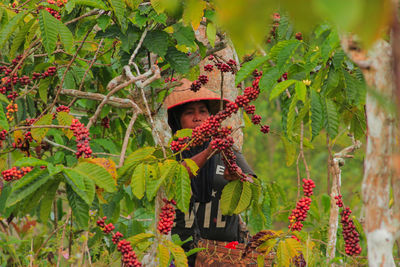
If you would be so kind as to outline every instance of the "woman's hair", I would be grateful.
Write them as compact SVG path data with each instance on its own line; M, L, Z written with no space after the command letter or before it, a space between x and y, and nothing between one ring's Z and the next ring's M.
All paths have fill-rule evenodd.
M171 129L173 134L175 134L178 130L182 129L180 122L181 115L182 115L186 107L191 103L193 103L194 102L189 102L182 105L177 106L169 110L168 111L168 123ZM193 101L196 102L204 103L208 111L210 112L210 105L209 101L205 100L202 100L198 101Z

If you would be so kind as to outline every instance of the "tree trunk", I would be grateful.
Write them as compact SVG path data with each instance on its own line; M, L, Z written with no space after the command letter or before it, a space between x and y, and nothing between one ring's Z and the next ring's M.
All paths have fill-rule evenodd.
M367 238L368 250L368 258L370 266L395 266L394 260L392 252L394 243L400 232L399 223L399 218L400 214L393 213L389 207L391 184L398 184L398 176L394 175L392 162L394 154L393 153L395 122L393 117L385 104L379 102L378 100L383 98L387 101L392 101L394 92L391 47L389 43L380 40L369 50L368 54L356 51L349 51L351 57L362 69L368 86L373 89L368 90L366 102L367 130L367 141L366 156L364 166L365 171L362 186L362 191L365 214L364 230ZM393 192L394 201L398 203L399 199L399 192ZM346 47L352 47L350 44Z

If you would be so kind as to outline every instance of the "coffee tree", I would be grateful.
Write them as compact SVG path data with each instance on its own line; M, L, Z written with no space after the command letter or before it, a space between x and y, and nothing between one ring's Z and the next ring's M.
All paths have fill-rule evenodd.
M301 23L288 6L268 8L255 12L263 15L260 30L257 26L247 44L237 40L243 29L232 22L240 8L241 1L231 6L221 6L220 1L175 1L30 0L23 2L3 2L0 6L0 93L0 163L2 174L0 181L0 262L10 266L59 265L79 265L168 266L173 262L177 266L187 266L186 254L181 247L184 241L170 234L176 208L188 213L191 194L190 179L186 166L195 174L199 168L188 158L183 166L180 161L180 152L210 139L215 153L220 153L231 172L235 172L242 178L231 182L224 188L221 198L221 209L224 214L251 214L248 224L254 232L244 251L256 250L265 254L274 253L274 262L279 266L299 265L317 265L339 261L355 264L365 264L366 242L362 227L346 203L350 201L340 193L340 163L358 148L366 133L366 83L363 73L365 66L358 67L351 59L357 60L347 49L354 46L341 46L341 37L333 22L312 21L312 29L305 33L295 30L296 23ZM297 167L297 203L287 201L288 217L284 219L285 227L276 231L267 229L282 190L277 186L239 172L235 162L233 132L240 130L221 124L224 120L238 112L259 128L259 134L278 135L285 147L287 168ZM186 77L193 81L189 89L195 91L212 79L212 70L221 77L221 85L215 91L223 92L225 74L234 74L239 93L235 99L193 131L181 130L165 144L166 135L156 118L165 107L161 106L171 88L180 85L179 78ZM313 149L313 141L319 135L326 135L329 153L331 197L323 202L326 217L324 230L307 225L308 215L315 216L312 206L320 200L312 194L316 179L308 165L304 150ZM272 128L265 121L266 115L256 109L257 102L268 102L281 110L281 127ZM336 140L347 134L352 137L352 145L335 154L331 151ZM216 52L233 45L238 47L239 58L223 58ZM207 42L200 42L197 31L204 27ZM204 68L198 67L200 61L208 61ZM368 40L369 35L363 32L359 35ZM339 211L342 228L338 230ZM245 22L248 10L243 8Z

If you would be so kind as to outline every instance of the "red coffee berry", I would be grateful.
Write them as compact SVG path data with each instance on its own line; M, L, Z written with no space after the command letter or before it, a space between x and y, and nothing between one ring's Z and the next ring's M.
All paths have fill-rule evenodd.
M205 85L208 81L208 76L206 75L200 75L198 78L198 82L199 80L201 84Z
M110 119L108 117L104 117L101 122L101 126L102 126L107 129L111 128L110 127Z
M257 114L253 115L251 119L252 123L256 125L259 124L260 124L261 120L261 116L259 115L255 115Z
M189 139L189 137L182 137L184 138L179 138L176 140L174 140L172 141L170 146L172 151L175 153L181 150L186 146ZM190 147L186 148L189 149L189 148Z
M57 107L56 110L57 114L59 112L64 112L68 113L70 112L70 108L64 105L61 105Z
M296 208L292 210L291 214L289 217L290 224L289 227L292 231L299 231L302 229L303 225L301 222L305 220L307 216L308 211L310 207L311 202L311 198L310 198L306 196L306 197L301 198L298 202L297 201Z
M204 66L204 71L209 72L213 71L213 65L209 64L208 64Z
M339 195L334 197L336 200L336 205L340 208L344 207L343 206L342 196L340 193Z
M303 33L299 32L295 34L295 38L298 40L303 40L302 34Z
M356 230L356 228L353 221L350 217L350 216L352 212L349 207L347 207L343 209L343 210L340 214L341 216L342 232L345 243L345 253L351 256L354 255L358 255L360 254L362 250L359 244L359 234Z
M196 91L200 90L201 86L201 82L198 80L196 80L192 82L190 89L191 90L194 92L198 92Z
M10 169L2 171L2 175L4 180L7 181L19 180L20 179L29 172L32 171L33 167L28 167L30 166L24 167L15 167L15 166Z
M260 91L254 87L246 87L244 91L244 96L246 96L250 102L251 101L257 99L257 98L259 95ZM258 88L258 83L257 86Z
M262 128L260 129L262 133L266 134L269 133L270 129L270 126L268 125L264 125L260 127Z

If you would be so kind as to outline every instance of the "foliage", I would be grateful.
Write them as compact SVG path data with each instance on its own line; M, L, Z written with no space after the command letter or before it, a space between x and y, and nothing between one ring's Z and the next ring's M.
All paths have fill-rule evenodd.
M228 25L224 15L236 16L240 9L233 5L221 10L218 2L188 0L184 5L178 1L69 0L45 1L32 0L22 3L4 1L0 5L0 58L1 64L0 129L9 132L1 141L0 171L31 166L33 170L13 181L0 181L0 263L21 266L42 263L87 264L88 260L112 266L120 257L115 246L95 225L96 219L105 215L131 243L141 260L155 240L161 240L156 247L159 264L167 267L173 258L176 266L187 266L187 261L180 241L158 237L153 218L158 194L165 193L169 200L175 199L179 210L188 211L191 194L189 174L169 150L165 151L159 145L150 114L158 112L171 85L160 78L190 77L194 65L218 44L222 25L234 40L237 35ZM256 143L252 151L245 151L259 178L254 183L233 181L224 188L221 209L225 214L243 214L254 233L266 228L286 229L288 213L294 202L296 189L289 177L295 177L294 165L298 147L304 146L306 158L312 158L312 176L322 176L321 166L328 155L322 148L326 134L334 148L344 147L346 133L362 140L365 133L364 103L365 88L362 74L341 49L338 33L333 26L324 23L298 38L288 17L284 14L275 23L265 16L266 10L259 9L264 18L261 49L248 58L243 49L239 51L247 60L236 75L236 83L248 83L254 70L262 70L263 74L259 83L263 98L256 106L264 114L270 114L272 134L268 139L254 136L255 130L246 124L248 140ZM309 239L326 240L329 195L321 194L314 197L310 211L310 220L304 223L309 233L297 233L300 243L283 231L264 245L265 251L277 250L277 265L286 266L301 251L306 261L316 265L324 261L324 246ZM88 127L88 136L93 157L77 158L80 136L72 130L75 118ZM202 21L205 16L206 32L210 45L206 46L195 38L195 31ZM264 157L263 141L278 150L270 157ZM142 80L125 84L128 75L145 76ZM20 79L15 84L6 80L14 74ZM267 24L272 24L272 35L264 32ZM342 252L345 243L338 241L337 249ZM193 172L197 171L191 162L186 162ZM160 68L161 76L157 76L154 68ZM9 108L10 103L18 105L18 109ZM24 76L29 77L29 83L23 83ZM133 100L139 107L128 104ZM321 189L325 184L316 182ZM184 132L176 137L188 136ZM57 68L52 75L51 67ZM351 262L350 258L339 259Z

